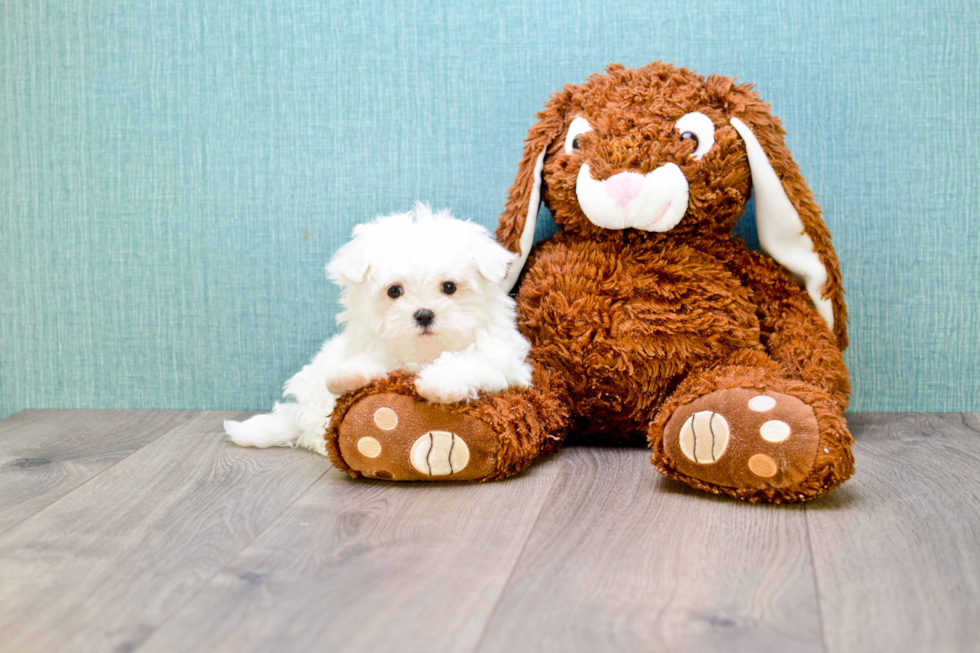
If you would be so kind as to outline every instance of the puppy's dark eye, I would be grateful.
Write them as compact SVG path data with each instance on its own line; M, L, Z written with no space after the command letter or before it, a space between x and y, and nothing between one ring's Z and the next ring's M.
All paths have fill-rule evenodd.
M579 141L579 137L575 137L572 141L572 149L577 150L581 149Z
M389 287L387 291L387 295L392 299L396 299L403 295L404 292L402 286L396 284Z
M684 140L691 140L694 144L696 150L700 142L697 135L690 131L686 131L681 134L681 138Z
M456 292L457 288L456 284L451 281L447 281L442 284L442 292L448 295L450 295Z

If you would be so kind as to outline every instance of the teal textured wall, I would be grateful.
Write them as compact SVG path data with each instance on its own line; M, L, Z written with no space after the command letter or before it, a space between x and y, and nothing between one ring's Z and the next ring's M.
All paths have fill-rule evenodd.
M813 0L773 3L758 0L630 2L591 0L570 3L461 0L439 2L191 0L7 0L0 7L0 417L25 408L90 407L261 409L270 405L282 384L332 332L335 295L321 268L355 223L424 200L493 226L514 173L525 133L549 92L617 61L634 66L661 59L754 82L789 129L789 145L824 208L842 263L851 311L853 410L980 410L980 10L973 0Z

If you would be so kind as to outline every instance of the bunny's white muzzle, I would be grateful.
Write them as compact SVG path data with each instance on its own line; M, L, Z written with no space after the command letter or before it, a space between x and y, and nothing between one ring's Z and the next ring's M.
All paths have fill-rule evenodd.
M664 232L674 227L684 215L688 206L688 183L683 173L675 163L667 163L644 175L634 172L621 172L603 181L592 178L589 164L582 164L576 183L576 194L580 205L588 220L601 228L618 229L632 228L656 232Z

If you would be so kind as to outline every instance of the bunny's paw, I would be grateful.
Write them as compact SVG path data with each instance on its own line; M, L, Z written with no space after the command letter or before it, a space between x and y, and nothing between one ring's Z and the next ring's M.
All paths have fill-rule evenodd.
M499 442L485 423L462 412L419 401L411 396L394 393L369 394L352 405L340 418L339 425L329 430L337 438L332 449L340 458L338 466L356 475L385 480L408 481L431 480L477 480L486 478L496 471Z
M666 423L663 434L663 463L681 475L721 489L770 489L789 488L806 480L815 466L820 438L818 423L812 408L797 397L777 392L740 388L716 391L698 398L677 410Z

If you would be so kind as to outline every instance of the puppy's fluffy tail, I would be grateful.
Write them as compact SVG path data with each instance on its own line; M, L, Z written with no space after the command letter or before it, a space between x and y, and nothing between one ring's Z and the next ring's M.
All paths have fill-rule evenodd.
M264 448L275 446L296 446L304 432L299 420L302 409L301 405L290 403L277 403L271 413L256 415L243 422L228 420L224 421L224 427L233 442L241 446Z

